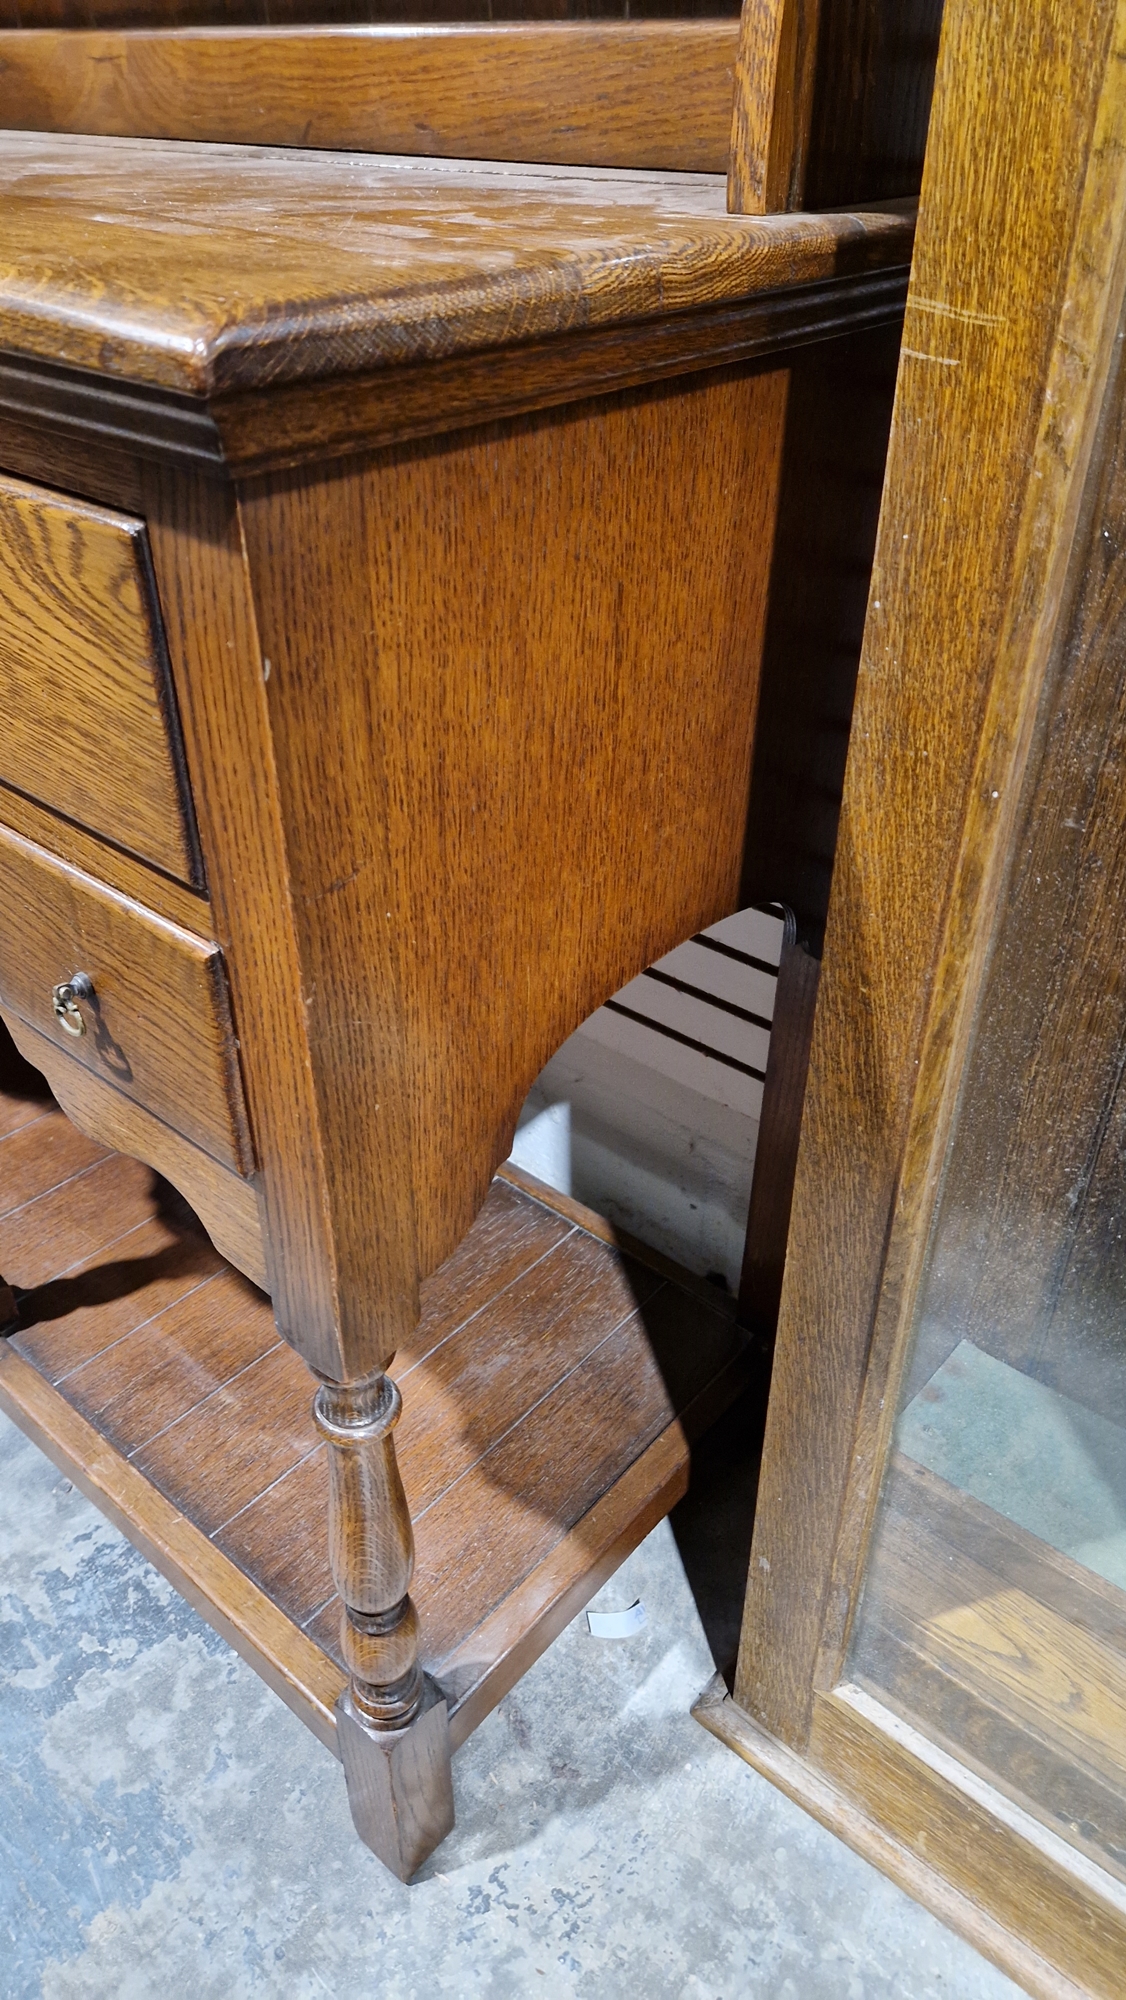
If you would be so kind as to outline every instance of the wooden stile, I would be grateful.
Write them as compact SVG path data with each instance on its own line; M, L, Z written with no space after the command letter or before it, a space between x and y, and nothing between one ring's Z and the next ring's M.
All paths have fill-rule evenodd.
M759 214L916 194L920 184L943 0L744 0L740 25L728 177L728 205L732 212Z

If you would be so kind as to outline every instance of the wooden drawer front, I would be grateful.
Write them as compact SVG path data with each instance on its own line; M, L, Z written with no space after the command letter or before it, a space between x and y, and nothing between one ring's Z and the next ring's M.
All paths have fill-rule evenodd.
M84 1065L225 1164L245 1174L252 1165L220 951L0 827L0 1003ZM86 1032L74 1036L54 1017L52 989L78 972L93 980L94 999L80 1006Z
M190 885L200 881L194 833L181 767L175 711L150 573L143 522L0 477L0 779Z

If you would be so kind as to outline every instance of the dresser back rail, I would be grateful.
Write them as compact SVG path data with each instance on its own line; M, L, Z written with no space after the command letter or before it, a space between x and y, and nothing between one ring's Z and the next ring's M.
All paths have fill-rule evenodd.
M413 25L350 27L0 31L0 126L93 134L337 149L391 154L721 173L727 169L737 22L721 20Z

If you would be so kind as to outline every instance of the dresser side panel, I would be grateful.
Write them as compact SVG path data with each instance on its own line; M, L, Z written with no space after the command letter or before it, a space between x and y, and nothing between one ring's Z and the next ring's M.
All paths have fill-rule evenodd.
M309 1041L342 1271L371 1267L370 1241L401 1211L403 1185L417 1189L418 1270L433 1270L466 1231L509 1144L520 1104L544 1061L604 999L674 944L737 906L763 627L789 375L780 368L728 373L620 395L350 462L330 471L272 475L241 490L257 604L308 1005Z

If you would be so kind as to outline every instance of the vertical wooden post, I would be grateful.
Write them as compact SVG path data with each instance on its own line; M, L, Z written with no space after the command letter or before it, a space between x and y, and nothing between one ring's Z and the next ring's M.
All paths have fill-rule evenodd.
M314 1400L314 1419L327 1444L330 1476L329 1561L342 1601L341 1640L351 1680L337 1706L338 1734L353 1818L360 1836L400 1879L406 1881L452 1828L454 1816L446 1703L424 1677L419 1658L419 1620L408 1592L414 1563L413 1533L392 1437L403 1403L397 1386L381 1371L352 1384L322 1381Z
M757 215L800 208L802 203L815 73L819 0L743 0L735 75L732 133L729 156L727 208L729 212Z
M816 210L912 197L919 191L944 0L854 0L743 0L735 72L732 131L729 147L728 211L756 215L809 208Z

